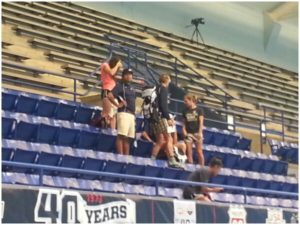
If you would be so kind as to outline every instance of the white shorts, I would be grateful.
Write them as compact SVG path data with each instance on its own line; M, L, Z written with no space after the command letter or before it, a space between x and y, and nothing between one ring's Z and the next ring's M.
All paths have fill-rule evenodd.
M109 117L112 118L117 114L118 109L115 105L111 104L111 109L109 113Z
M121 112L117 113L117 127L118 135L122 135L133 139L135 138L135 115L128 113L124 112Z

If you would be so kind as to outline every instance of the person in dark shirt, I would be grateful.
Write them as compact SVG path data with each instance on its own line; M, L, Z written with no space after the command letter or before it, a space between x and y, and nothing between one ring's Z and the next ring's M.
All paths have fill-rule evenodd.
M118 107L117 120L117 128L118 134L116 144L118 154L129 155L130 145L130 140L135 138L135 107L136 93L134 89L130 84L133 78L133 73L131 69L124 69L122 73L122 79L109 94L108 96L111 103ZM115 99L117 99L119 103L116 103Z
M203 110L197 107L197 101L196 97L190 94L186 94L184 98L184 103L186 107L186 108L183 112L183 121L184 119L183 128L183 134L187 147L187 151L188 163L193 163L193 158L192 149L193 143L195 143L197 152L198 154L198 158L199 164L203 166L205 165L205 161L203 153L202 145L203 139L203 123L204 119Z
M211 178L217 176L223 166L223 165L222 161L218 158L213 157L210 163L208 168L203 167L191 173L188 178L188 181L199 182L208 183ZM183 190L183 198L186 199L193 199L201 201L206 201L210 203L211 199L209 195L210 192L219 192L223 191L223 188L216 188L218 187L213 188L198 186L186 186Z
M156 137L156 143L153 148L151 158L155 160L160 150L164 145L167 153L169 165L171 167L182 167L176 160L174 156L173 147L173 143L172 139L171 134L168 133L168 126L173 126L176 122L170 118L168 106L168 87L171 81L170 76L168 75L160 75L160 85L156 88L158 88L158 105L160 117L157 121L152 121L150 124L151 128L154 133Z

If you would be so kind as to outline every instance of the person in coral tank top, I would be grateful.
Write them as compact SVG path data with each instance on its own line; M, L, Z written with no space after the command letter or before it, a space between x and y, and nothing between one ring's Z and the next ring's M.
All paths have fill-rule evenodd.
M107 61L102 64L101 67L101 71L102 91L101 95L102 101L102 105L103 109L102 113L102 117L104 117L106 122L109 126L110 128L115 129L116 127L116 115L117 111L116 107L114 107L108 99L107 97L108 95L116 85L116 76L118 72L122 67L122 63L120 58L114 56Z

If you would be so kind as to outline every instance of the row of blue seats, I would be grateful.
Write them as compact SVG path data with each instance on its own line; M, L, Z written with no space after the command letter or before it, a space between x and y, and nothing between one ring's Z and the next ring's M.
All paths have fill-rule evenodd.
M272 154L275 155L279 156L281 159L281 160L289 162L298 164L299 149L297 144L292 143L282 142L275 140L269 140L269 143L271 147Z
M99 159L78 157L51 153L25 150L8 148L2 148L2 160L31 163L36 163L44 165L48 165L65 167L77 169L84 169L98 171L104 171L123 174L157 177L172 179L186 180L190 172L188 171L176 169L151 166L147 165L147 166L108 160L109 161ZM282 191L293 192L298 192L298 185L293 183L286 183L269 180L254 179L246 177L244 178L233 176L220 175L211 179L211 183L224 184L245 187L249 187ZM106 178L97 176L73 174L58 172L47 172L46 175L55 175L71 177L78 177L86 179L97 179L114 182L125 182L135 184L155 185L155 182L143 181L123 180L123 179L107 177ZM33 173L38 172L30 169L15 169L4 167L2 171L7 171ZM173 184L165 184L162 186L173 187ZM226 191L229 192L238 193L239 191Z
M43 97L39 97L36 95L20 93L20 92L4 90L2 93L2 110L24 113L39 116L58 119L63 120L73 121L79 123L90 123L91 120L96 117L100 114L100 109L95 108L81 105L66 101L60 100L56 100L52 98ZM251 140L247 139L235 134L228 131L223 131L216 128L205 128L204 131L204 144L212 144L218 146L228 147L238 149L246 150L250 150ZM143 117L137 116L137 132L141 131L143 121ZM179 134L183 133L182 132L182 125L178 124L177 129Z
M38 98L31 94L22 94L18 92L12 91L2 91L2 110L4 110L29 114L45 117L53 118L63 120L73 121L79 123L90 123L91 120L96 117L100 114L100 109L95 107L89 107L85 105L81 104L77 104L62 100L57 100L53 98L43 97Z
M130 184L122 182L117 183L97 180L88 180L84 179L45 175L43 178L43 186L55 187L59 187L68 189L72 189L94 191L108 192L112 193L131 194L147 196L157 196L181 199L182 197L182 190L178 188L170 188L159 186L158 189L158 193L156 193L155 187L151 186ZM288 208L298 208L298 200L277 198L272 198L257 196L246 196L246 203L251 205L268 206ZM2 172L2 183L35 186L40 186L39 174L29 174L9 172ZM223 202L241 204L245 204L245 196L241 194L219 193L211 193L210 195L214 202Z
M52 145L57 145L73 147L85 149L89 149L107 152L115 152L115 136L102 133L91 132L84 130L73 129L42 124L37 124L20 121L18 122L11 118L2 117L2 139L9 139L21 140L31 142L46 143ZM215 156L219 157L224 161L224 166L228 168L255 171L276 174L286 175L287 171L287 163L273 160L243 157L237 154L230 154L223 152L211 151L204 148L204 153L207 164L211 158ZM137 140L137 147L131 147L131 154L135 156L150 157L153 145L149 142L141 140ZM195 161L197 162L198 156L194 154Z
M37 143L22 141L7 139L2 139L2 147L7 148L16 148L25 150L36 151L40 152L40 151L57 154L74 156L84 158L92 158L104 160L109 161L107 160L122 162L127 163L131 163L141 165L149 165L157 167L168 167L166 160L152 160L148 158L141 157L129 155L123 155L112 153L107 152L97 151L82 149L67 147L63 146L51 145L43 143ZM231 176L235 176L241 178L247 177L258 180L275 180L279 181L283 183L290 183L295 184L297 183L297 179L293 177L278 175L274 175L249 171L224 168L220 171L220 175ZM199 165L187 163L183 165L185 170L189 171L193 171L199 168L201 166Z

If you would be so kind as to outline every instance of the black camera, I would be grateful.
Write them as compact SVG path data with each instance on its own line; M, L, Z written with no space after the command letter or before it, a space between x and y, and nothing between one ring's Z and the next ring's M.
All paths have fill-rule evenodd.
M191 24L196 25L194 26L198 26L200 24L205 24L204 18L196 18L191 20Z

